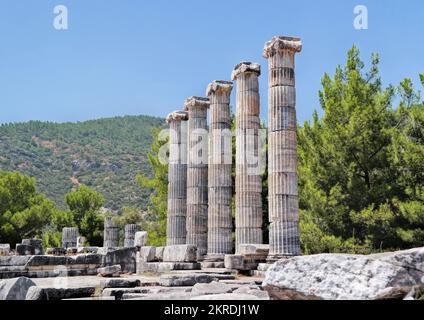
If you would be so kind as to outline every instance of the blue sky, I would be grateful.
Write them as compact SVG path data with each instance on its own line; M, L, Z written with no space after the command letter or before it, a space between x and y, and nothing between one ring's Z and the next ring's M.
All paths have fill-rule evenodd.
M146 114L165 117L167 113L182 107L185 98L192 95L204 95L207 84L214 79L229 79L233 67L243 59L261 63L263 70L261 78L261 113L265 120L267 115L267 65L261 54L264 43L274 35L293 35L302 37L304 49L297 57L297 98L298 118L300 122L310 119L314 109L319 109L318 92L322 75L326 72L333 73L336 65L344 63L347 50L354 44L359 46L364 60L368 61L372 52L379 52L381 56L381 73L385 84L397 84L405 77L411 77L418 87L418 73L424 73L424 2L420 0L354 0L298 1L272 0L259 1L223 0L206 1L198 0L173 1L101 0L0 0L0 123L32 120L75 121L122 115ZM59 4L66 5L69 11L69 29L64 32L53 28L53 8ZM353 8L359 4L367 5L369 12L369 29L358 31L353 28Z

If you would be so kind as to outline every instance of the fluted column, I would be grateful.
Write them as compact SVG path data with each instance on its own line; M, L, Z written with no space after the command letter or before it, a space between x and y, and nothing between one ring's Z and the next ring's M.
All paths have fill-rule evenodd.
M75 248L77 247L78 229L77 227L66 227L62 229L62 247L66 249L67 248Z
M262 225L263 219L261 194L262 190L259 142L260 117L260 102L258 78L261 72L260 65L255 63L247 62L240 62L235 68L232 74L232 79L237 81L236 124L236 253L240 244L261 244L263 240L262 233Z
M124 247L134 247L134 244L135 234L138 230L138 225L136 224L129 224L125 225L125 230Z
M232 139L231 126L230 97L232 89L232 82L224 81L214 81L208 85L206 94L210 100L209 156L208 183L209 188L208 201L208 248L206 261L223 261L225 254L231 254L233 249L232 240L232 214L231 210L232 192Z
M186 243L197 246L197 257L199 261L203 260L207 252L207 231L208 209L208 139L207 112L209 105L209 99L200 97L191 97L185 100L185 107L189 114L188 127L188 153L187 176L187 218L186 222L187 236Z
M300 52L302 48L300 38L278 36L266 43L263 55L268 60L269 68L269 96L268 123L269 127L268 140L268 159L269 215L270 227L269 231L270 245L269 260L275 260L285 256L292 256L300 254L298 203L297 155L296 146L297 142L296 131L296 115L295 68L295 53Z
M188 113L184 111L175 111L167 116L166 120L170 127L170 138L169 143L170 147L168 171L168 203L167 226L167 245L177 245L186 243L186 225L187 203L187 127Z
M112 217L105 217L104 222L104 240L103 247L110 248L114 248L118 247L119 243L119 229L113 222Z

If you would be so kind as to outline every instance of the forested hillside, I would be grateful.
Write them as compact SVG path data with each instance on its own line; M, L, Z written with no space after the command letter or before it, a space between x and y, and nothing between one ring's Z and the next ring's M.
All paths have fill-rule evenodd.
M148 200L147 190L141 190L134 178L140 172L149 175L151 170L147 157L147 152L150 148L152 140L151 131L153 127L160 127L164 123L163 119L146 116L126 116L82 122L61 124L35 121L13 124L4 124L0 126L0 170L9 171L17 171L36 178L38 191L57 203L60 207L64 207L64 195L74 187L80 184L84 184L103 194L105 198L105 207L115 210L121 210L122 206L127 205L144 209Z

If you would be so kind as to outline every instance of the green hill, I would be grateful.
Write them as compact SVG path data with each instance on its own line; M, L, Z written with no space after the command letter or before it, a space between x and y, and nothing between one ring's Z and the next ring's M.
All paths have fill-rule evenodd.
M130 205L145 209L148 199L148 191L140 189L134 178L139 171L149 175L151 169L147 159L147 155L152 141L150 129L164 125L163 119L146 116L126 116L73 123L56 123L32 121L26 123L4 124L0 126L0 170L13 171L18 171L36 178L38 190L54 201L60 206L64 206L64 195L78 184L84 184L102 193L106 200L106 207L115 210L120 210L123 205Z

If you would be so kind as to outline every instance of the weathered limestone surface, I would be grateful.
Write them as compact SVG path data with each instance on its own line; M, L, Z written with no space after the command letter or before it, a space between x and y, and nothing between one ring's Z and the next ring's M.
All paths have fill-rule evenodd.
M67 248L73 247L77 247L78 229L79 228L74 227L70 227L68 228L63 228L62 233L62 247L66 249Z
M231 293L227 294L217 294L198 296L194 297L189 300L241 300L245 301L256 300L269 300L267 299L261 299L255 295L239 293Z
M114 223L112 217L108 216L110 217L105 217L104 222L104 240L103 247L108 248L117 248L119 244L119 229Z
M263 55L268 60L269 72L269 79L268 124L269 128L268 137L268 158L269 218L270 224L269 229L270 247L269 260L273 261L286 256L295 256L300 254L298 204L297 158L296 147L296 101L295 78L295 54L303 49L300 38L277 36L265 44Z
M260 155L260 117L260 102L258 78L261 72L260 65L255 63L247 62L240 62L235 68L232 74L232 79L237 80L236 125L236 180L235 184L236 194L236 253L238 253L238 245L246 243L262 243L263 239L262 234L262 197L261 199L262 185Z
M4 280L0 280L0 300L25 300L26 295L30 287L37 285L33 281L28 278L24 277L19 277L19 278Z
M243 255L253 256L253 255L266 257L268 255L269 251L269 245L267 244L240 244L239 247L238 254Z
M245 285L247 286L243 286L233 291L233 293L242 294L246 294L253 295L261 299L268 300L270 300L270 297L267 291L261 290L262 289L258 286L250 285Z
M274 299L312 299L359 300L380 299L384 297L393 296L396 288L405 287L411 287L424 284L424 248L418 248L399 252L371 255L325 254L293 257L279 260L268 269L263 285Z
M28 255L34 255L35 253L35 249L33 246L24 244L20 243L22 244L16 244L16 254L21 256Z
M59 256L66 255L67 250L64 248L58 247L56 248L47 248L46 251L46 255L52 255Z
M208 233L207 254L206 261L223 261L225 254L231 253L233 249L232 238L232 218L231 205L232 183L232 141L231 124L230 97L232 89L232 82L216 80L209 84L206 93L210 100L210 125L209 144L208 197Z
M136 273L137 248L132 247L130 248L121 248L113 250L109 250L109 251L102 255L102 265L105 266L120 265L123 273Z
M175 245L171 246L167 246L164 248L163 255L163 261L166 262L196 262L197 254L197 248L193 245Z
M169 143L170 149L168 171L168 204L167 227L167 245L177 245L186 243L186 226L187 204L187 127L188 113L184 111L175 111L167 116L166 120L170 128L170 136Z
M207 232L208 222L208 137L207 114L209 106L209 99L200 97L191 97L185 100L185 110L189 113L188 128L188 148L187 181L187 207L186 228L187 232L186 239L186 243L197 246L197 260L203 260L207 252L207 241L208 237Z
M134 245L137 247L141 247L146 246L147 242L147 238L148 234L146 231L139 231L135 233Z
M240 255L236 254L234 255L226 255L224 259L225 268L231 270L243 270L245 269L244 264L244 259L243 255Z
M201 270L201 264L197 262L143 262L141 261L137 263L137 273L142 274L147 272L154 273L166 273L171 271L184 270Z
M159 284L164 287L187 286L193 286L197 283L209 283L213 281L226 280L232 280L236 278L232 275L218 274L211 274L195 273L190 275L174 275L170 274L166 275L162 275L159 280Z
M42 255L43 253L43 251L42 240L36 239L24 239L20 242L24 245L31 246L33 247L33 251L35 255Z
M27 292L25 300L46 300L55 301L65 299L78 298L87 297L91 297L95 292L95 287L90 287L68 288L44 288L33 286Z
M156 247L155 252L155 261L161 262L165 261L163 260L164 258L164 253L165 247L161 246L163 247Z
M10 244L0 244L0 256L5 256L9 255L10 251Z
M104 277L116 277L120 275L121 271L121 266L119 265L111 265L113 266L108 266L97 269L98 275Z
M143 262L152 262L156 261L155 257L156 247L150 246L143 246L145 247L141 247L138 254L139 256L139 260Z
M138 225L134 224L127 224L129 225L125 225L125 230L124 247L134 247L135 245L135 235L138 230Z
M119 279L114 278L110 279L107 279L102 281L100 287L104 289L105 288L133 288L138 287L141 285L141 281L138 279Z
M212 283L198 283L194 285L191 291L193 294L197 295L201 295L218 294L231 293L232 289L230 285L223 283L215 281L210 282Z

